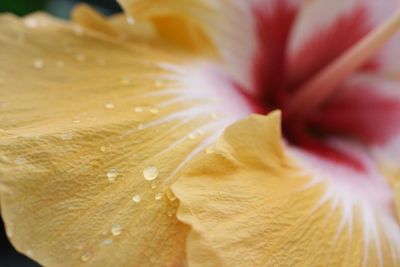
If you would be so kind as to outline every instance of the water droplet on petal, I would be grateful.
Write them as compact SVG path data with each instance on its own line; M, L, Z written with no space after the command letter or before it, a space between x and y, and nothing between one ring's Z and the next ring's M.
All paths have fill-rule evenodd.
M113 224L111 228L111 233L115 236L117 236L121 234L122 228L120 224Z
M151 263L156 263L156 259L157 260L155 256L151 256L149 260L150 260Z
M73 134L69 132L65 132L67 133L62 133L60 136L62 140L72 140L73 138Z
M25 254L29 257L32 258L34 254L33 250L31 249L27 249L29 250L26 250Z
M170 208L167 212L168 217L171 217L175 214L175 210L171 209Z
M136 21L132 16L128 16L127 19L126 18L128 24L130 25L134 25L136 22Z
M11 227L9 226L10 227L6 228L6 234L8 238L14 237L13 236L13 231Z
M18 156L15 160L14 162L19 165L22 165L27 164L27 160L23 157L22 156Z
M152 108L148 111L150 111L150 113L154 114L158 114L159 113L159 109L156 108Z
M177 199L175 195L172 191L173 190L169 189L166 191L166 194L167 198L171 201L175 201Z
M107 173L107 177L110 182L115 181L116 177L117 179L118 173L117 169L113 168L112 168L110 169L109 169Z
M132 201L136 203L140 203L141 201L141 196L137 194L132 197Z
M139 130L142 130L146 127L142 124L139 124L138 127Z
M136 107L135 106L134 111L140 113L138 112L143 112L143 108L139 106L140 107Z
M215 150L214 146L210 145L212 146L208 146L205 151L207 154L211 154L215 152Z
M78 124L82 122L81 121L80 119L74 119L73 122L74 123Z
M143 175L146 180L149 181L155 180L158 176L159 175L159 171L157 167L153 166L147 166L143 171Z
M81 260L84 262L88 262L92 257L92 253L91 252L87 252L85 253L81 256Z
M83 35L84 31L84 30L81 26L77 25L75 25L73 29L74 33L79 36Z
M78 60L80 62L84 62L86 60L86 56L83 54L76 54L75 56L76 60Z
M104 106L108 109L114 109L114 107L115 107L113 103L108 103Z
M27 27L32 28L37 28L39 26L39 22L36 18L30 17L28 18L26 18L24 22Z
M43 59L39 58L35 58L37 59L34 59L33 63L33 67L37 69L40 69L44 67L44 63Z
M163 196L163 194L161 193L156 193L155 198L155 200L161 200Z
M103 246L104 245L108 245L107 246L112 244L113 240L111 239L106 239L102 241Z
M189 136L189 139L194 140L197 138L197 135L193 133L189 134L188 138Z
M57 67L61 68L64 67L64 62L62 61L57 61L56 63Z
M105 146L101 146L100 149L102 152L106 152L107 148Z

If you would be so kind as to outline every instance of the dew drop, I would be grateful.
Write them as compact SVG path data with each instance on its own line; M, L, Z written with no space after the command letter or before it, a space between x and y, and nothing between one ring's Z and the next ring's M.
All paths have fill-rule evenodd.
M151 263L156 263L156 259L157 260L155 256L151 256L149 260L150 260Z
M152 108L148 111L150 111L150 113L154 114L158 114L159 113L159 109L156 108Z
M113 168L112 168L110 169L109 169L107 173L107 177L110 182L115 181L116 177L117 179L118 173L117 169Z
M197 135L193 133L189 134L188 138L189 136L189 139L194 140L197 138Z
M44 67L44 63L43 59L39 58L35 58L37 59L34 59L33 63L33 67L37 69L42 69Z
M156 193L155 198L155 200L161 200L163 196L163 194L161 193Z
M81 26L77 25L75 25L73 29L74 33L79 36L83 35L84 31L84 30Z
M62 133L60 136L62 140L72 140L73 138L73 134L69 132L65 132L67 133Z
M111 228L111 233L115 236L117 236L121 234L122 229L120 224L113 224Z
M84 62L86 60L86 56L83 54L76 54L75 56L76 60L78 60L80 62Z
M208 146L205 151L206 153L207 154L211 154L215 152L215 150L214 146L210 145L212 146Z
M115 108L114 104L110 102L111 103L108 103L104 106L108 109L114 109Z
M139 124L138 127L139 130L142 130L146 127L142 124Z
M106 239L102 241L102 244L107 246L112 244L113 240L111 239Z
M6 227L6 234L8 238L14 237L13 236L13 231L10 225L7 229Z
M145 180L150 181L154 180L158 177L159 173L159 171L157 167L153 166L147 166L143 171L143 175L145 179Z
M62 61L57 61L56 63L57 67L61 68L64 67L64 62Z
M105 146L101 146L100 149L102 152L106 152L107 148Z
M26 19L25 20L24 22L27 27L32 28L37 28L39 26L39 22L36 18L30 17Z
M172 191L173 190L169 189L166 191L166 194L167 198L171 201L175 201L177 199L175 195Z
M126 18L128 24L130 25L134 25L136 22L136 21L132 16L128 16L127 19Z
M135 107L134 110L135 112L140 113L138 112L143 112L143 107L137 106L139 107Z
M73 123L77 124L81 123L81 120L79 119L75 119L74 118Z
M34 254L33 250L32 249L28 249L25 253L28 257L32 258Z
M141 201L141 196L137 194L132 197L132 201L136 203L140 203Z
M18 156L15 160L14 162L19 165L22 165L27 164L27 160L23 157L22 156Z
M173 209L169 209L167 212L168 217L171 217L175 214L175 210Z
M85 253L81 256L81 260L84 262L88 262L91 258L92 257L92 253L91 252L87 252Z

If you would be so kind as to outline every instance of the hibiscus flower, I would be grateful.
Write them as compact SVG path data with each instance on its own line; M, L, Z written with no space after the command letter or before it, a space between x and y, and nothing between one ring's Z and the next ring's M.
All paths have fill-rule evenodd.
M1 211L8 236L18 250L46 266L400 266L400 229L397 218L400 183L400 55L398 31L400 27L399 1L393 0L247 0L120 0L126 15L105 18L86 6L77 6L72 15L73 23L63 22L43 14L35 14L22 19L7 15L0 16L0 111L0 167Z

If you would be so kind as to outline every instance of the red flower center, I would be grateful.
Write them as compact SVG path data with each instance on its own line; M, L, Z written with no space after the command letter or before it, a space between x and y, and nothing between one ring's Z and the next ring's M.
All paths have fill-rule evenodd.
M362 6L358 6L337 19L333 24L320 30L298 50L294 56L288 56L288 46L297 16L297 10L283 1L276 1L268 10L254 10L257 21L257 31L259 42L259 49L254 58L253 73L254 95L244 93L251 103L254 111L263 114L279 108L283 113L283 132L287 141L295 145L329 159L352 167L360 171L364 170L363 164L352 156L331 146L326 141L331 138L345 138L367 145L384 144L397 132L400 120L400 101L385 94L376 85L349 83L351 75L377 72L381 66L377 54L377 48L382 46L397 30L400 16L376 29L370 26L368 10Z

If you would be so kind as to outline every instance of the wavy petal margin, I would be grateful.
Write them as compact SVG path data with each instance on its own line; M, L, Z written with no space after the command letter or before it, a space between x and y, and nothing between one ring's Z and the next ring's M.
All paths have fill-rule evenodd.
M365 266L399 266L399 228L396 221L381 210L363 201L356 202L351 206L353 196L350 191L345 200L344 194L337 198L329 194L334 188L326 181L311 183L314 179L292 159L286 155L281 145L280 126L280 114L274 113L268 116L253 116L228 127L213 149L200 155L183 178L173 185L173 190L181 202L178 212L178 218L192 227L187 244L189 266Z

